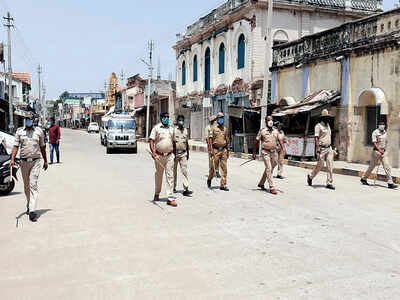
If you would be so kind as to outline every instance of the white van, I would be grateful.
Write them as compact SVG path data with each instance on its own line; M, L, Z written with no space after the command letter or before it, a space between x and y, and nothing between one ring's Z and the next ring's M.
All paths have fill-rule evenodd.
M108 120L107 131L106 144L107 150L107 154L111 153L115 149L121 149L130 150L134 153L137 153L136 127L136 123L134 118L127 114L112 114Z

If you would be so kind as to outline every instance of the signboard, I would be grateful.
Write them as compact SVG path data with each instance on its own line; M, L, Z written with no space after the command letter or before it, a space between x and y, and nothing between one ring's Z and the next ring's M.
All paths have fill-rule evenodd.
M80 101L82 100L78 99L65 99L63 102L64 104L69 105L80 105Z
M288 156L302 156L303 154L304 142L304 138L302 137L286 137L288 144L285 145L285 148ZM314 157L315 155L315 142L314 138L310 137L308 138L307 139L307 143L304 157Z

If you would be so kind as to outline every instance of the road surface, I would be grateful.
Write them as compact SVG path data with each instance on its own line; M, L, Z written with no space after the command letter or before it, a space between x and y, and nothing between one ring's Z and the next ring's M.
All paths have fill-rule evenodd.
M306 169L285 167L285 180L275 180L280 193L276 196L257 190L256 186L263 170L262 162L253 162L241 167L243 160L231 158L228 164L228 184L230 192L219 191L216 179L212 190L205 188L208 166L207 153L192 152L190 160L190 186L194 193L193 197L185 198L178 194L178 208L168 207L164 201L153 205L154 164L142 143L137 154L118 154L106 155L97 135L80 131L62 130L61 164L51 166L40 178L40 200L41 217L37 223L31 223L23 213L25 206L22 183L18 183L14 194L0 198L0 299L267 299L400 299L400 191L388 190L383 183L373 187L361 186L358 178L339 175L334 176L336 191L324 189L325 173L321 174L314 180L316 187L306 186ZM165 189L161 196L165 199Z

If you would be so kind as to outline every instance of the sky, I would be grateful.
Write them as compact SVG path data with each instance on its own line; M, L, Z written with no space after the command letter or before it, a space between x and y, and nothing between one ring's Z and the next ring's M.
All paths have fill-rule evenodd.
M154 76L156 76L158 61L160 61L162 79L168 79L170 73L175 78L175 53L172 47L175 43L177 33L184 32L186 27L226 0L168 0L155 0L151 1L135 0L117 0L111 1L95 0L0 0L0 12L3 17L9 10L14 18L15 28L12 32L13 72L29 72L32 76L32 94L37 95L38 88L37 67L40 63L43 67L43 76L47 99L57 99L62 92L98 92L104 90L104 82L114 71L119 77L122 69L126 78L139 73L145 78L148 74L147 67L139 60L148 56L147 43L151 38L155 43L154 61L155 69ZM397 0L384 0L384 10L393 8ZM6 42L7 36L5 28L0 31L0 40Z

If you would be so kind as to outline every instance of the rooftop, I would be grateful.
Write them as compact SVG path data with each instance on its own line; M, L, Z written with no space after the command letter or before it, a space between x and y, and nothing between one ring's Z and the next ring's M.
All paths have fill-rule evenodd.
M17 79L18 79L23 82L29 85L31 85L31 82L30 73L13 73L12 76Z

